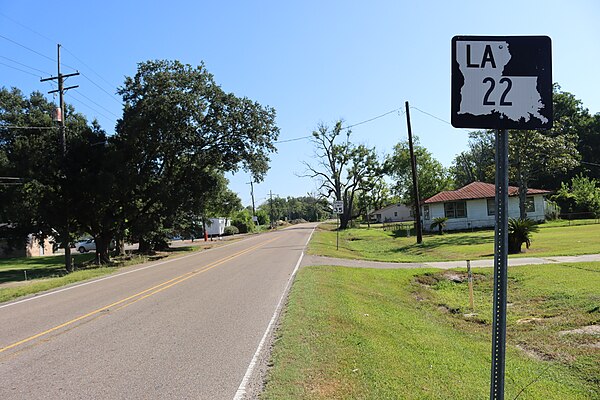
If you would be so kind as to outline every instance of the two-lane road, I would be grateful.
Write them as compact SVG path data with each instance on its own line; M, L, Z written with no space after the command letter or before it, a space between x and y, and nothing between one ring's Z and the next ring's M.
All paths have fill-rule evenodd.
M306 224L279 231L255 236L206 251L190 254L177 259L154 263L131 269L123 273L23 300L0 305L0 399L80 398L109 399L230 399L242 397L249 374L268 327L272 327L276 311L296 269L315 224Z

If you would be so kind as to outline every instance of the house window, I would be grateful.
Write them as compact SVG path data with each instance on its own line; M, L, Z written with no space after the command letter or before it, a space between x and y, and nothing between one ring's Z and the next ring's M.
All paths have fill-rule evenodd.
M423 208L424 219L427 220L431 219L430 218L430 212L429 207L428 205L424 205Z
M487 215L490 216L494 216L496 207L495 206L495 199L493 198L488 198L487 201Z
M444 203L444 207L445 217L449 218L466 218L467 214L466 206L466 202L462 201L457 202L452 202Z
M398 215L398 213L396 212L394 212L394 217L397 217Z
M534 197L527 197L526 199L525 206L526 212L535 212L535 206Z

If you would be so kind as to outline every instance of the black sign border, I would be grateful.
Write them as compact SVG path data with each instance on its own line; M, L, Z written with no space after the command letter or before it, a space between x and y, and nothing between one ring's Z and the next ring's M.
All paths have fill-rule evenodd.
M520 129L524 130L537 129L551 129L553 122L552 97L552 70L551 39L547 36L479 36L457 35L452 38L451 123L454 128L503 129ZM542 102L545 106L540 112L549 121L545 123L533 116L527 122L523 118L517 122L507 118L500 118L501 114L497 112L490 115L458 114L461 99L460 90L464 83L464 77L460 69L456 56L456 46L458 41L506 41L511 48L511 54L528 55L525 60L521 57L513 57L505 68L509 70L514 69L527 72L518 74L512 73L506 75L513 76L538 76L537 88Z

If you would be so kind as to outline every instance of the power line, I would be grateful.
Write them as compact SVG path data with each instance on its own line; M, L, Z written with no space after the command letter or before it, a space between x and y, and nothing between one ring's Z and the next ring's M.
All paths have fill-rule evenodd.
M66 48L63 47L65 51L66 51L82 64L85 66L99 78L111 87L115 86L113 84L109 82L98 73L91 67L82 60L79 58L72 52Z
M296 141L307 139L313 136L304 136L302 137L294 138L292 139L282 140L274 142L275 144L291 142Z
M36 54L53 62L57 62L58 61L54 59L29 47L20 43L17 42L5 36L0 34L0 38L2 38L25 49ZM60 64L75 71L77 70L77 69L69 65L62 63Z
M341 128L341 130L347 130L353 127L368 123L386 116L395 112L399 112L403 113L401 108L397 108L395 109L387 112L372 118L347 126ZM312 136L313 135L310 135L306 136L290 139L273 142L277 144L297 141L311 138Z
M88 104L84 101L80 99L73 95L73 93L72 92L71 96L73 100L77 102L91 110L96 113L100 116L108 120L109 121L113 121L113 119L107 116L100 112L96 109Z
M14 23L24 28L46 40L50 42L55 43L56 41L25 25L19 22L0 12L0 15ZM64 50L70 54L77 60L107 84L111 87L115 85L109 82L98 73L90 66L78 57L66 47L62 46L63 50ZM75 69L63 63L61 64L69 68ZM49 75L47 72L41 71L37 70L43 73Z
M435 119L451 126L453 125L449 122L430 113L422 110L414 106L410 106L411 109L414 109L426 115ZM471 132L472 130L467 129L463 128L459 128L465 131Z
M35 71L40 72L43 74L48 75L49 75L49 73L30 66L22 63L16 60L9 58L5 56L0 55L0 57L17 64Z
M86 74L82 73L81 74L81 75L97 87L113 99L117 102L117 103L122 104L122 102L118 100L115 96L107 91L98 84L89 78Z
M24 126L6 125L0 125L0 129L30 129L39 130L37 129L45 130L49 130L56 129L56 127L52 127L34 126Z
M21 23L11 18L5 14L1 12L0 11L0 15L12 22L24 28L41 37L49 41L49 42L56 43L56 41L51 39L44 35Z
M2 62L0 62L0 65L4 65L5 66L21 72L34 76L39 78L39 76L31 72L18 68Z
M89 101L107 112L112 115L116 118L119 118L119 116L106 108L99 104L82 93L80 92L76 93Z
M373 121L398 111L401 111L401 107L396 109L392 110L385 113L369 119L347 126L342 128L342 130L346 130L351 128L357 126Z
M579 162L582 164L596 166L600 167L600 164L588 162L582 161Z

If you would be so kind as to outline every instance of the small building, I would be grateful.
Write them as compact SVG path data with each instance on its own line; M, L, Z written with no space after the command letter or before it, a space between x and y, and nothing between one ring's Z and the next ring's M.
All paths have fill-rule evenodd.
M445 230L465 230L475 228L490 228L495 226L495 185L481 182L473 182L457 190L441 192L425 200L422 205L423 230L431 231L431 224L435 218L442 217L448 218ZM540 222L545 220L545 195L552 192L545 190L529 188L527 192L526 210L528 218ZM509 186L509 195L508 214L510 218L518 218L520 214L519 209L519 191L517 187Z
M412 208L403 204L393 204L372 212L371 215L374 216L376 222L380 223L387 222L397 222L410 221L414 220Z
M230 226L231 224L230 220L226 218L210 218L206 225L206 229L208 236L212 237L215 236L222 236L224 233L225 227Z
M0 239L0 258L32 257L48 255L52 255L54 252L52 243L47 239L41 242L32 235L28 235L26 243L22 246L16 248L10 245L8 239Z

